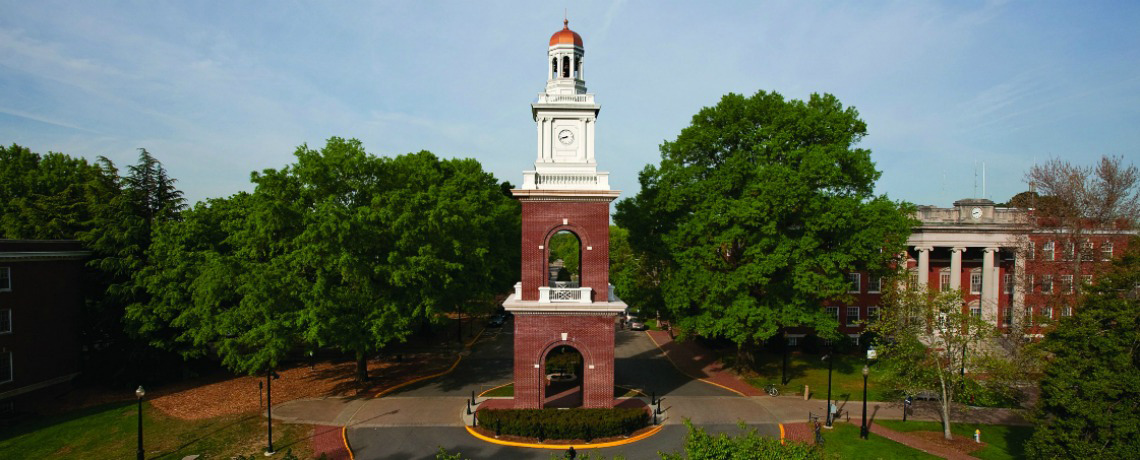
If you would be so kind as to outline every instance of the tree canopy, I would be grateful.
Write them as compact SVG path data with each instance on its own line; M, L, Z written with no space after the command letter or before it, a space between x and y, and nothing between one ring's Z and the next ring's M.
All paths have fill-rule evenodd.
M1133 239L1127 252L1114 262L1110 270L1093 285L1072 317L1062 319L1054 330L1048 333L1041 344L1050 356L1040 386L1040 399L1033 416L1036 428L1025 449L1033 458L1129 458L1140 448L1140 359L1140 241Z
M844 274L861 270L886 271L902 250L913 223L908 206L873 193L874 183L880 176L867 149L856 147L868 129L854 108L844 107L834 96L813 94L807 101L787 100L778 94L761 91L750 97L728 93L716 106L703 108L675 140L661 144L661 164L648 166L640 173L641 192L617 204L616 223L629 231L629 243L639 253L664 267L660 285L665 309L685 330L708 337L724 337L740 344L762 341L786 326L812 326L824 334L836 334L837 322L820 307L824 301L845 298L847 290Z

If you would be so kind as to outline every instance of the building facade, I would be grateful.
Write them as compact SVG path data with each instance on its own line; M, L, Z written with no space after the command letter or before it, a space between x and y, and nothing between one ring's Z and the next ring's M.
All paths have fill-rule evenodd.
M0 240L0 405L33 392L68 382L80 373L80 318L83 301L82 287L84 260L87 254L77 241L28 240Z
M545 392L551 381L546 369L547 358L552 352L572 349L581 355L581 366L576 377L580 383L581 405L585 407L613 407L613 397L615 321L627 306L615 297L609 282L609 226L610 204L620 193L609 188L608 172L598 172L594 149L594 126L600 109L593 94L586 92L583 70L584 46L580 36L569 29L566 21L563 29L551 36L546 59L548 82L531 107L537 130L537 155L533 170L525 171L522 187L511 191L522 207L522 279L502 306L514 314L514 403L516 408L541 408L547 404L548 396ZM572 233L579 241L580 275L577 282L558 282L551 274L549 262L552 238L558 233Z

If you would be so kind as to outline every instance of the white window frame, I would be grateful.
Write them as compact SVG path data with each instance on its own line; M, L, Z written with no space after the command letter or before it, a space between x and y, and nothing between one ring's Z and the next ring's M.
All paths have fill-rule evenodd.
M867 322L873 322L877 320L879 316L879 306L867 306Z
M1046 261L1055 261L1055 241L1047 241L1043 247L1043 256Z
M1003 285L1002 292L1005 294L1011 294L1013 286L1013 275L1010 273L1004 273L1002 281Z
M1041 288L1041 292L1045 294L1053 294L1053 275L1043 275L1042 279Z
M1082 280L1082 286L1091 286L1093 282L1093 275L1089 274L1086 274L1081 276Z
M969 309L971 316L977 317L981 318L981 309L980 302L975 301L969 304Z
M983 275L981 269L974 269L970 271L970 294L979 295L981 294L983 281L984 280Z
M1027 284L1028 292L1032 294L1035 288L1035 275L1031 274L1028 275Z
M847 273L846 279L848 286L848 293L861 293L861 273ZM856 289L852 290L852 284L853 284Z
M1030 241L1028 242L1027 253L1027 259L1030 260L1035 260L1036 256L1035 251L1035 243L1034 241Z
M1041 314L1043 318L1046 318L1046 322L1053 320L1053 307L1050 305L1046 305L1041 307Z
M14 359L12 351L0 351L0 355L6 356L8 363L8 378L5 380L0 380L0 384L3 384L11 382L14 380L14 367L13 363Z
M1114 248L1113 246L1113 242L1109 241L1105 241L1101 246L1101 256L1103 261L1111 261L1113 257L1113 252Z
M1085 239L1081 245L1081 249L1080 260L1085 261L1090 261L1094 259L1094 245L1089 239Z
M1012 309L1008 307L1002 310L1002 324L1006 326L1012 326Z
M7 308L3 309L0 309L0 334L8 334L12 333L12 309Z
M951 289L951 274L949 268L946 268L939 271L939 288L940 292L949 292Z
M1074 294L1074 279L1073 275L1061 275L1062 292L1066 294Z
M791 347L795 347L799 345L798 341L799 337L792 336L788 336L787 338L786 336L787 344L787 345Z
M879 277L869 277L868 293L880 293L883 279L880 275Z
M856 306L847 306L845 313L846 325L850 327L857 326L860 319L860 307ZM854 312L854 316L852 316L852 312Z
M1061 316L1064 317L1068 317L1072 316L1072 307L1070 306L1063 306L1061 310Z
M0 288L0 292L7 292L11 291L11 271L10 267L4 266L0 268Z
M829 314L833 314L838 323L839 317L839 307L826 307L826 311L827 310Z
M1070 261L1074 260L1075 254L1075 243L1072 241L1066 241L1064 248L1064 253L1063 257L1065 261Z

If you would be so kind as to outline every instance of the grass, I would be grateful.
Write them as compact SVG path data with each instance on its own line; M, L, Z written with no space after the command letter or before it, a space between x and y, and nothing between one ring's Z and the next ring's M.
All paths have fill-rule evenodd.
M1027 426L993 425L961 423L955 423L951 425L952 435L973 438L975 428L981 431L982 440L987 446L971 454L975 457L992 460L1007 459L1025 459L1024 445L1032 434L1034 428ZM924 431L942 432L942 425L937 422L904 422L891 420L875 421L885 427L901 432Z
M137 447L137 411L135 402L123 402L94 407L59 416L33 419L0 431L0 458L56 458L113 459L134 458ZM228 458L238 455L260 454L266 448L266 420L258 413L218 417L201 420L184 420L163 415L148 404L144 404L144 447L147 459L180 459L188 455L199 454L204 458ZM312 428L306 425L292 425L274 422L274 448L282 452L289 448L300 458L312 458L310 439Z
M513 397L513 383L497 387L480 394L481 397ZM624 387L615 386L614 389L615 398L619 398L643 396L645 395L636 390Z
M754 369L759 375L746 378L749 384L762 390L770 383L775 383L782 394L803 394L804 384L809 386L813 398L823 399L827 397L828 381L828 364L821 360L819 355L814 355L792 352L788 358L788 384L780 385L782 361L782 355L765 353L756 355L757 363ZM861 356L836 354L833 366L832 377L832 398L842 401L862 400L863 383L862 370L865 359ZM881 384L882 375L872 366L868 381L867 396L869 401L883 401L896 399L897 393Z
M876 435L871 433L868 440L864 440L859 437L860 427L854 424L842 423L836 423L833 429L823 431L825 442L824 451L844 459L938 459L938 457Z

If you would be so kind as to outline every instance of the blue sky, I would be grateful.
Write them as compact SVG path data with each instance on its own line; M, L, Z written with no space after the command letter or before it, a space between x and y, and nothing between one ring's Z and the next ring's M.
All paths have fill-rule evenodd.
M546 45L568 9L571 28L584 36L586 84L603 106L597 126L597 159L624 197L637 193L637 171L659 160L658 144L675 137L701 107L715 104L723 94L773 90L798 100L825 91L858 108L871 133L863 140L883 174L876 189L895 199L946 206L957 199L975 196L975 171L986 165L986 196L1000 202L1026 188L1022 177L1033 162L1055 157L1086 165L1105 154L1140 157L1140 2L799 2L434 2L140 1L136 2L0 1L0 143L87 157L107 156L121 166L132 163L143 146L162 161L191 201L251 190L249 172L288 164L297 145L321 146L329 136L359 138L373 155L393 155L426 149L444 157L474 157L499 178L518 184L535 159L535 130L528 106L544 86Z

